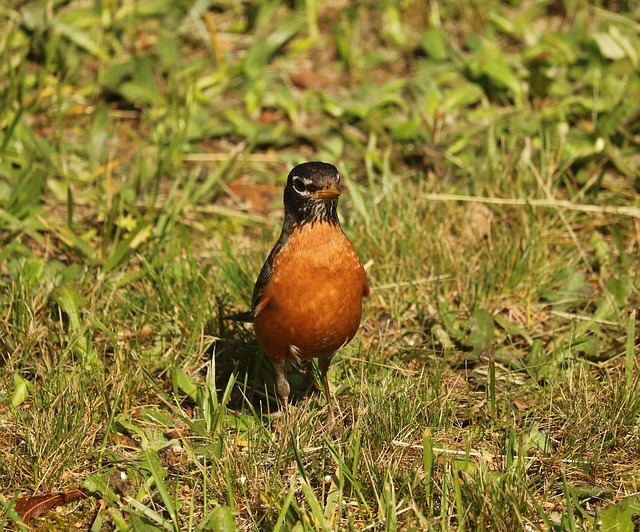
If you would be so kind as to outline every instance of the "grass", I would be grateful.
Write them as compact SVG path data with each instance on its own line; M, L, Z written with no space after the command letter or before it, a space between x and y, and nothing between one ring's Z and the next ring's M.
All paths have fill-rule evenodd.
M638 360L640 201L638 34L640 12L635 2L401 2L179 2L9 2L0 9L0 422L0 523L23 528L15 509L17 499L81 489L89 496L29 521L31 528L104 530L561 529L632 530L640 514L640 402ZM326 407L309 367L291 371L296 425L287 428L276 415L273 368L261 357L250 328L220 318L249 304L253 282L280 229L281 191L288 169L306 159L337 163L347 185L340 207L343 225L367 266L372 289L358 337L337 356L329 374L339 410L339 437L325 430Z

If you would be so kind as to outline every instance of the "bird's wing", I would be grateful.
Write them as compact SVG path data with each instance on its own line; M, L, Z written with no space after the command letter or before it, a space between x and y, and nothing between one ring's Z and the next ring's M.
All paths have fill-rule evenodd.
M288 239L281 236L270 253L261 270L255 285L252 298L252 310L251 312L254 318L264 309L268 302L268 298L264 297L265 289L272 277L273 271L273 266L274 258Z
M255 317L268 305L268 297L264 296L265 289L272 277L274 258L288 240L291 233L291 228L285 225L281 234L273 249L272 249L261 270L255 285L252 298L252 306L251 311L242 312L224 318L250 323L254 322Z

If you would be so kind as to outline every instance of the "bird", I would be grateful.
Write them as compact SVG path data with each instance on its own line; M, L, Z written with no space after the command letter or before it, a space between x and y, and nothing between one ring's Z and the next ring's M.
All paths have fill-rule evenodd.
M341 194L339 172L333 164L314 161L297 165L289 173L283 195L284 219L281 233L260 271L254 287L250 311L232 315L232 319L253 323L255 335L260 346L274 366L276 377L276 389L284 414L288 419L290 386L285 373L290 365L317 358L328 409L329 425L335 425L327 373L333 356L353 339L360 325L364 298L370 294L370 286L362 263L353 245L342 230L337 213L338 198Z

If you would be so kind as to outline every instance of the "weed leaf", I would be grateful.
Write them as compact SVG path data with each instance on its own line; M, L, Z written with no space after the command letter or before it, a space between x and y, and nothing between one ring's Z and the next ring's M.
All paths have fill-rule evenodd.
M476 310L469 321L469 333L464 342L465 345L473 347L475 352L481 351L491 348L493 344L494 332L494 320L492 314L485 310Z
M254 78L263 73L264 68L278 49L297 34L304 25L303 19L297 16L291 16L286 21L279 24L276 30L263 39L257 36L254 42L248 51L245 59L243 63L243 68L246 75L250 78Z

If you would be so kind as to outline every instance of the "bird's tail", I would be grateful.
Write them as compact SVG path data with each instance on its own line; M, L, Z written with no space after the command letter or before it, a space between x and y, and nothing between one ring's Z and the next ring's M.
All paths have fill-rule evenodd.
M254 323L254 316L252 311L246 311L244 312L238 313L222 317L222 319L248 323Z

